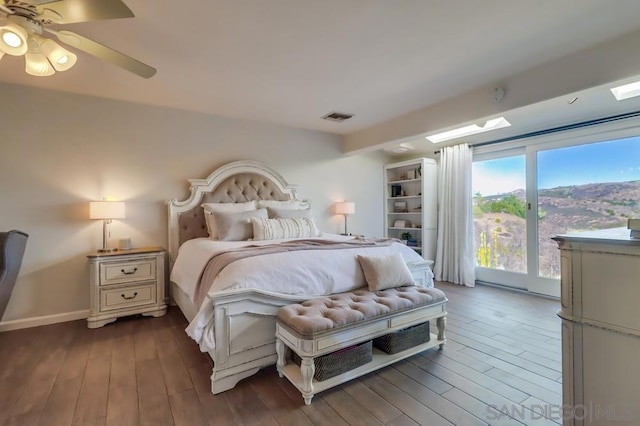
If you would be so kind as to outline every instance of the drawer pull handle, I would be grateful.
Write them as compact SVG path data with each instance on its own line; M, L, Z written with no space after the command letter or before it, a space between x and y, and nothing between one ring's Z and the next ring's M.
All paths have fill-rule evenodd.
M130 300L135 298L136 297L138 293L136 292L134 292L133 296L128 297L123 294L121 294L121 297L126 300Z
M125 275L132 275L136 273L138 269L137 268L137 267L132 270L133 271L128 271L128 272L123 269L121 269L121 272Z

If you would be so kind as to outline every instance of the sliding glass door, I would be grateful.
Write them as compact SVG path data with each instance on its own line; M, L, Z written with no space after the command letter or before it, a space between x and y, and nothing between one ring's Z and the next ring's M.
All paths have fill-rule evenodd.
M479 281L502 284L527 290L528 261L527 204L527 195L526 156L523 148L474 159L472 178L473 183L474 251L476 259L476 277Z
M551 238L558 234L627 226L627 218L640 218L640 136L583 144L562 142L533 145L507 151L496 151L475 156L473 171L474 203L474 246L476 257L476 274L479 281L500 284L555 296L559 296L560 261L558 247Z

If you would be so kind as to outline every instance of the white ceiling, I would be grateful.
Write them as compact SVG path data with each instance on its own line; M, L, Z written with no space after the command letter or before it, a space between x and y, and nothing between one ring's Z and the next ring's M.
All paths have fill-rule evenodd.
M51 77L30 77L23 72L23 59L6 55L0 62L0 81L109 98L343 134L349 134L499 80L639 29L640 1L634 0L203 0L180 1L124 0L137 17L63 26L157 67L158 73L148 81L80 52L75 68ZM320 117L333 110L355 114L355 118L343 123L326 122Z

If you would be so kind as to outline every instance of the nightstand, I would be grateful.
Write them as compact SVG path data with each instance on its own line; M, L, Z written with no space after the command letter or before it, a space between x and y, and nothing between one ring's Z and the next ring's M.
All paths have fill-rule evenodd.
M138 314L157 317L166 314L168 295L166 289L165 273L166 263L166 249L159 247L145 247L106 253L93 253L88 256L90 267L90 315L87 320L87 328L99 328L123 316Z

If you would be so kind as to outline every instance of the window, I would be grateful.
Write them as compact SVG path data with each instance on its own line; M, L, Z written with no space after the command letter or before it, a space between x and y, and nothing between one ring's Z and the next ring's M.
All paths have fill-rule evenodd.
M640 124L636 123L620 129L587 128L570 134L547 136L530 141L499 145L474 150L473 182L474 200L474 243L477 279L553 295L559 295L560 262L557 244L551 239L554 235L626 226L628 218L640 218Z

